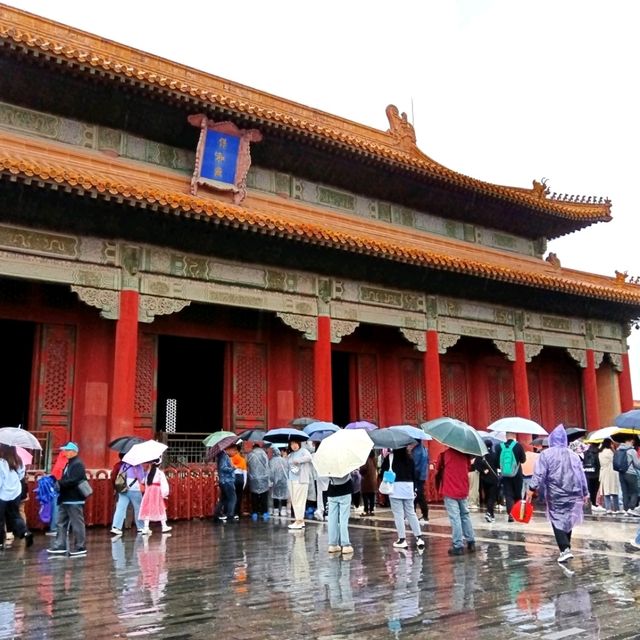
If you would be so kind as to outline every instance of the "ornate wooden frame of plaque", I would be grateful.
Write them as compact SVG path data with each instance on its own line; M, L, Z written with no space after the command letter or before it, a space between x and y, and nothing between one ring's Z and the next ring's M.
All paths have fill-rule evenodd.
M239 129L233 122L214 122L202 114L188 116L188 122L192 125L200 128L201 132L196 152L195 166L191 184L191 194L196 196L199 185L218 192L233 194L233 203L238 204L246 197L246 177L251 164L250 143L262 141L262 135L257 129L245 130Z

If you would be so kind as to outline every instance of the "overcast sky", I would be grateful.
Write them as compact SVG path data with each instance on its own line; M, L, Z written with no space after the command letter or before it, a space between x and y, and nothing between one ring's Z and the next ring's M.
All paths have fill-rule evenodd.
M600 1L580 0L426 0L383 2L376 0L324 0L313 3L297 0L165 3L142 0L111 0L101 3L74 0L8 1L9 4L202 70L384 130L388 127L384 108L391 102L413 117L419 145L424 153L454 170L493 183L530 188L532 179L548 178L551 192L610 197L614 220L554 241L550 246L564 266L611 275L617 270L640 276L637 180L640 140L638 84L640 3L633 0ZM630 340L634 397L640 397L640 334L636 330Z

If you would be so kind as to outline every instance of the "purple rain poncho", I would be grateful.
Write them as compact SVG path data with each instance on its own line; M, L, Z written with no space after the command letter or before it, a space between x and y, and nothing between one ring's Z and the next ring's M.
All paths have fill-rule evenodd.
M530 489L538 491L545 501L547 517L551 523L556 529L569 533L575 526L583 521L583 498L588 495L588 487L581 460L578 455L569 450L566 432L563 426L557 426L549 436L549 447L540 454L536 462L532 479L530 483Z

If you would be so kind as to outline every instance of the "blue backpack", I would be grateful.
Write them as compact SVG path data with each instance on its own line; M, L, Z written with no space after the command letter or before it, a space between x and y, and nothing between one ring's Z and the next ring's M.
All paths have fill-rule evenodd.
M34 491L36 498L40 504L39 511L39 519L45 524L50 522L54 502L58 497L58 493L56 489L56 479L52 476L44 476L38 479L37 485Z

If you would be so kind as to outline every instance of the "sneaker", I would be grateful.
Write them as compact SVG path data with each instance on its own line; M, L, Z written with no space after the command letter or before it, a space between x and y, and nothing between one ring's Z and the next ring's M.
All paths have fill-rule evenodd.
M397 540L393 543L393 547L396 548L402 549L406 549L408 548L408 544L404 538L402 538Z
M240 516L238 515L234 515L233 517L233 521L238 521L240 520Z
M422 525L427 525L429 524L429 520L423 517L424 518L419 519L419 524Z
M57 536L57 531L47 531L46 533L45 531L45 536Z
M87 549L85 548L80 548L76 550L68 553L70 557L74 557L83 556L87 554Z
M120 529L116 527L112 527L110 531L110 533L116 536L120 536L123 535L123 531Z
M289 529L294 530L300 530L305 528L305 524L300 522L294 522L289 525L288 526Z
M352 546L351 545L347 545L347 546L342 547L342 555L348 555L353 554L354 550Z
M328 553L337 553L341 552L341 547L338 545L329 545L328 549Z
M314 519L318 521L324 521L324 518L323 513L317 510L314 513Z
M423 549L425 546L425 542L423 538L419 537L416 540L416 545L418 549Z
M639 543L634 539L630 541L629 541L628 545L629 544L633 547L637 549L640 549L640 543Z
M567 577L572 577L575 575L575 571L571 570L567 566L563 564L559 564L559 566Z
M561 552L558 557L557 560L558 563L562 563L574 557L572 553L570 548L568 548Z
M456 547L452 546L452 547L448 549L448 555L455 556L460 556L464 555L464 547Z
M14 535L13 533L8 531L5 535L5 541L13 541L14 539Z
M469 553L475 553L476 551L476 545L475 541L473 542L468 542L467 545L467 549Z
M226 523L227 521L227 517L225 516L219 516L218 518L217 516L217 521L222 523ZM144 534L144 529L143 532Z
M514 521L514 519L510 514L508 518L508 523L513 523Z
M289 517L288 516L287 509L286 507L281 507L280 510L280 517L285 518Z
M370 514L369 513L365 511L360 514L360 517L369 517Z
M151 535L152 532L151 531L149 528L144 528L141 530L141 534L144 535Z
M486 522L491 523L492 523L495 521L495 517L490 515L491 514L486 513L484 517Z
M162 526L161 532L164 533L169 533L172 529L172 527L167 525L163 527Z
M47 551L47 553L52 554L67 554L67 550L66 549L52 548L48 548Z
M30 548L33 544L34 543L33 534L30 532L26 532L24 536L25 544L26 544L26 548Z
M627 513L628 516L635 517L640 517L640 512L635 509L633 510L629 510Z
M597 506L592 506L592 512L595 513L606 513L606 509L603 507L599 506L595 505Z

